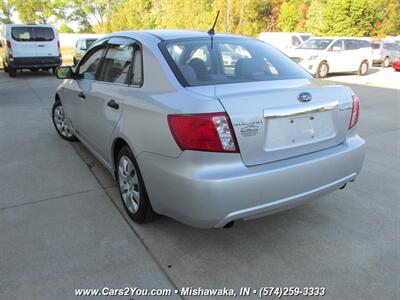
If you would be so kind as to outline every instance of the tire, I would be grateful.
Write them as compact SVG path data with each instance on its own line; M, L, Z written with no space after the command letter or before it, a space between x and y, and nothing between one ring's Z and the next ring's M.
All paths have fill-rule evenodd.
M30 71L36 73L34 72L38 72L39 69L37 68L31 68Z
M73 65L76 66L78 62L77 61L75 57L73 57Z
M77 139L74 134L73 136L72 129L65 121L65 113L64 113L61 101L57 100L56 100L53 105L52 110L52 118L53 124L58 134L65 140L70 141L68 142L73 142L77 141Z
M52 70L53 75L56 75L56 71L57 67L53 67Z
M17 69L13 68L8 68L8 70L9 76L14 78L15 76L16 78L17 73Z
M128 146L123 146L118 153L116 163L116 176L118 183L121 200L127 213L132 220L138 223L144 223L149 222L154 218L155 214L150 203L146 189L137 163L132 152Z
M367 75L369 68L368 62L367 61L363 61L360 65L358 70L357 71L357 75L362 76L363 76Z
M386 68L390 66L390 62L389 57L385 57L385 58L382 62L381 67Z
M322 61L318 66L317 68L316 77L321 78L326 78L329 72L329 66L326 61Z

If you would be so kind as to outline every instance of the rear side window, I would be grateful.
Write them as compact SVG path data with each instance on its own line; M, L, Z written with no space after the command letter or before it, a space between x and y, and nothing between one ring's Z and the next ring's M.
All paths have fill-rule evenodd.
M13 40L21 42L41 42L46 41L48 42L54 40L55 36L53 29L48 27L14 27L11 29L11 33Z

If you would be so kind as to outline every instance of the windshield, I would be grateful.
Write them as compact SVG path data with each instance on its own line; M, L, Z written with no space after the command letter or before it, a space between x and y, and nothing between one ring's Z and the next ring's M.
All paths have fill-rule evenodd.
M333 40L331 39L308 39L308 40L298 48L303 49L309 49L322 50L326 49Z
M211 46L211 38L204 38L200 39L184 39L170 42L168 41L160 43L160 48L175 75L182 85L187 86L209 85L248 82L277 80L311 78L309 74L290 59L274 48L263 42L251 39L235 39L214 38Z

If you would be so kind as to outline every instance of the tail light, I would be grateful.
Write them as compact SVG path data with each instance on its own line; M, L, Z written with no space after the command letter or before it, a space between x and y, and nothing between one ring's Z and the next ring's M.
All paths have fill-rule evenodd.
M169 127L174 138L181 150L192 150L216 152L225 152L238 153L239 151L233 129L229 118L226 113L211 113L209 114L177 115L169 115L168 118Z
M10 41L8 39L6 42L8 51L8 55L10 59L11 58L13 57L12 52L12 46Z
M357 95L353 95L352 98L352 111L349 126L348 128L350 129L354 127L357 123L359 118L360 102L359 98Z

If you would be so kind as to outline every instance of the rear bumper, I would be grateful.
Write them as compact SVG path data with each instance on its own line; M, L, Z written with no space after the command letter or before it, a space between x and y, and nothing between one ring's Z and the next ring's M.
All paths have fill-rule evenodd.
M48 68L57 67L61 66L62 62L61 58L57 56L53 57L49 56L50 57L13 57L15 58L9 60L8 63L10 68Z
M156 212L167 215L180 221L196 227L221 227L233 220L252 218L267 215L293 207L337 189L346 183L355 179L361 169L365 154L365 143L360 137L356 136L348 139L344 143L332 148L285 160L252 167L247 167L242 164L239 154L227 154L184 151L179 158L168 158L148 153L142 153L137 157L152 205Z

